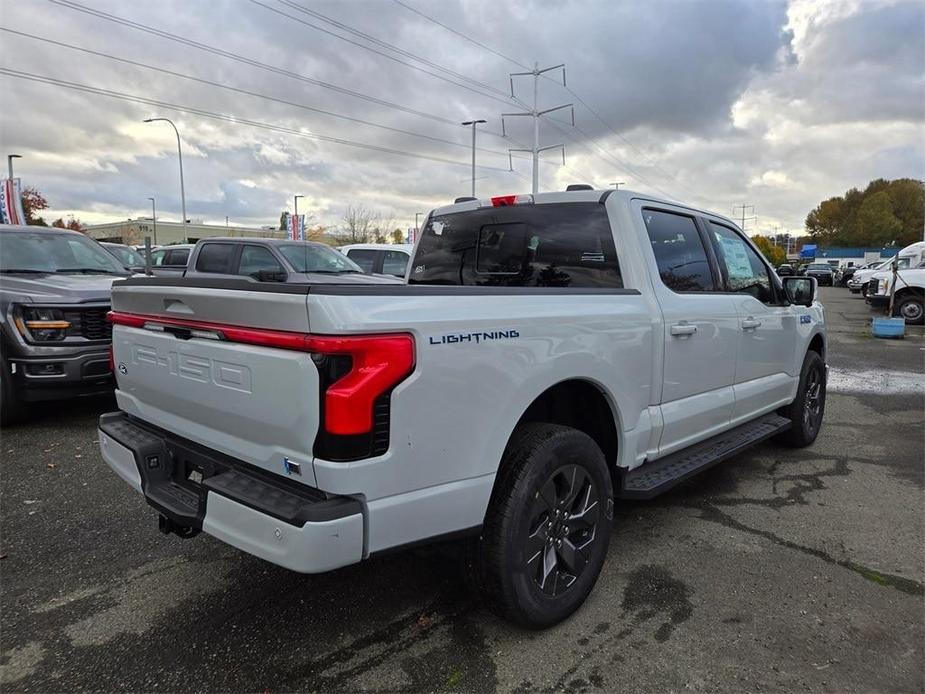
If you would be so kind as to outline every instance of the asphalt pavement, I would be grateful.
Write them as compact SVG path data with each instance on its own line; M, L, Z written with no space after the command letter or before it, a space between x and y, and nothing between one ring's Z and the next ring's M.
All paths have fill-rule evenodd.
M101 461L96 446L96 418L114 407L109 399L44 406L28 423L3 429L0 441L0 685L4 692L95 691L436 691L482 692L599 691L922 691L925 635L923 477L925 339L917 328L899 342L873 339L864 301L840 288L822 288L830 335L830 386L823 430L814 446L796 451L768 442L651 502L619 504L608 559L593 595L576 616L545 632L525 632L493 617L465 590L457 544L396 553L328 574L304 577L255 559L203 534L189 541L158 533L155 512Z

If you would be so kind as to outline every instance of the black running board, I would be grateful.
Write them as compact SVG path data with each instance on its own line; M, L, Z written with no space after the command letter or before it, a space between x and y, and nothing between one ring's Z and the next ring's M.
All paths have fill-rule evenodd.
M618 498L631 499L650 499L672 488L686 479L723 461L774 435L790 429L791 421L775 414L768 414L668 456L642 465L623 476Z

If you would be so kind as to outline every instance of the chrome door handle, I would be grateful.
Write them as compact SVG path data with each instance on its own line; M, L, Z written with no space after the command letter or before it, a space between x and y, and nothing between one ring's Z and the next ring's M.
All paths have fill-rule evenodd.
M761 326L761 321L753 318L754 317L750 317L742 320L741 326L743 330L755 329Z
M697 331L697 326L684 323L672 325L670 328L670 334L674 336L689 336L695 334Z

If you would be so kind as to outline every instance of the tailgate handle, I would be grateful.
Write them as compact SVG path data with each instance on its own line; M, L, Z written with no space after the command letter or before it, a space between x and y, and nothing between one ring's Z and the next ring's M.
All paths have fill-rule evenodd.
M176 299L164 299L164 306L166 312L190 315L194 313L192 309L185 304L182 300Z

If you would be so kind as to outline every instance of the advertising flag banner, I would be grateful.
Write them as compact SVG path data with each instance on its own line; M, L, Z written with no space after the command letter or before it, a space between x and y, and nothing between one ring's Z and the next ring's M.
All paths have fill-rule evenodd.
M22 205L21 179L15 178L13 179L3 179L0 189L0 223L5 224L13 224L22 225L26 224L26 220Z
M305 215L289 215L288 219L289 231L290 240L305 240Z

